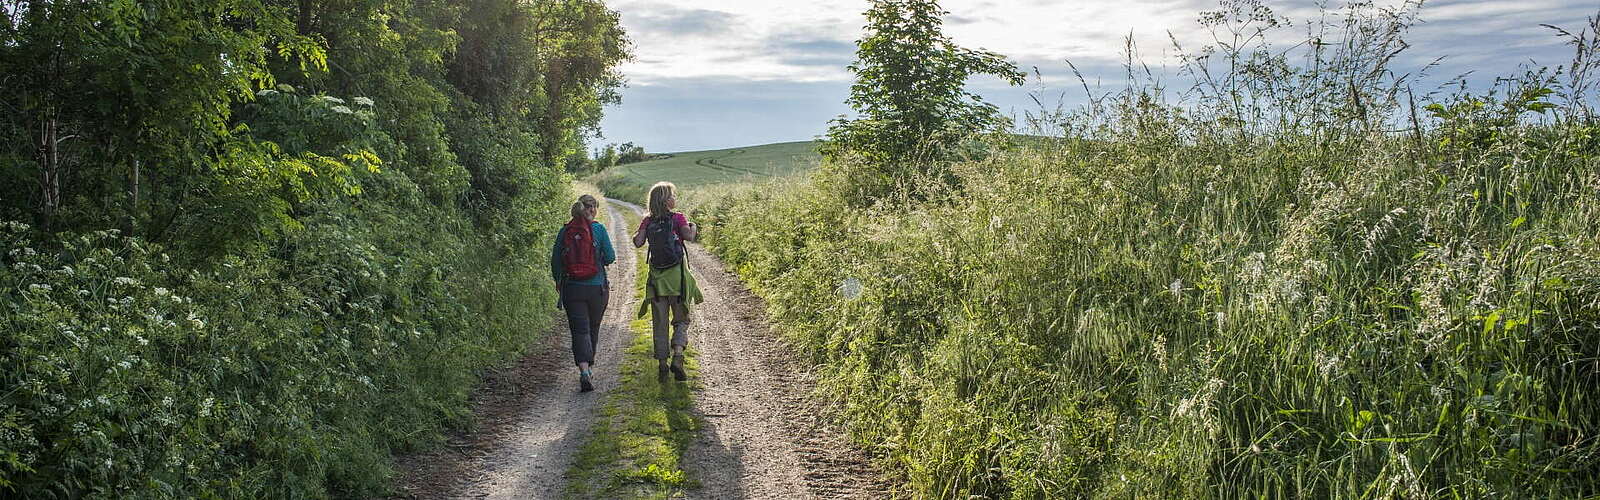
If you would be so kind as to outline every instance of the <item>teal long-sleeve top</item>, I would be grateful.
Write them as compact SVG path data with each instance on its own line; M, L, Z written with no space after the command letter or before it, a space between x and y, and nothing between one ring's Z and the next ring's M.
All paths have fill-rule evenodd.
M615 262L615 253L605 226L598 222L591 222L591 229L593 233L597 255L596 262L601 265L598 273L589 279L568 281L567 284L592 285L603 285L607 283L605 267ZM551 263L552 279L559 284L565 276L565 271L563 263L563 251L562 238L567 227L563 226L556 236L551 255Z

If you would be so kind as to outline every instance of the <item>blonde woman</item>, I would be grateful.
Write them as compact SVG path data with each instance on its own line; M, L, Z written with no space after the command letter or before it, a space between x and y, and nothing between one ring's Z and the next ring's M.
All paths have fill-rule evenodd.
M653 320L654 355L658 362L658 378L664 381L670 372L679 382L687 379L683 353L688 341L689 310L690 304L702 302L703 298L688 268L685 241L696 241L698 234L697 226L687 220L683 214L672 210L676 207L676 186L669 182L658 182L649 191L649 215L643 220L633 236L633 243L636 248L649 244L648 256L650 267L639 317L649 311ZM669 343L669 323L671 327L671 338Z
M595 221L598 210L598 202L593 196L585 194L571 206L572 219L558 232L551 256L551 271L560 295L560 307L566 311L572 339L572 350L579 373L580 392L593 391L592 373L602 317L607 307L609 288L605 267L614 262L615 253L604 225Z

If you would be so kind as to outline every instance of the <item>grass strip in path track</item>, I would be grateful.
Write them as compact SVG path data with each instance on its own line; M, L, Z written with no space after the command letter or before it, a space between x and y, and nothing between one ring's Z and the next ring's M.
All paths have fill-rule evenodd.
M657 381L651 334L651 319L635 318L630 324L634 336L623 354L618 387L604 396L606 400L590 431L590 436L579 451L567 476L566 496L577 498L674 498L697 486L697 481L684 470L682 462L690 443L703 424L691 413L694 391L698 385L696 353L692 348L686 351L689 382ZM637 297L643 297L643 283L649 271L648 260L641 255L638 261ZM613 304L608 314L636 315L636 304ZM641 217L627 208L615 207L623 212L628 228L636 227ZM614 244L632 244L628 240Z

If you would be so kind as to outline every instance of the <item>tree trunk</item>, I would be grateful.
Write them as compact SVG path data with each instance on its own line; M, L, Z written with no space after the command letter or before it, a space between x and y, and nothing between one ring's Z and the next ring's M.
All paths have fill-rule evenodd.
M39 124L38 139L36 145L36 160L40 170L39 182L42 198L39 216L41 229L47 233L51 232L54 217L60 203L60 167L58 129L58 122L55 116L53 107L47 105Z

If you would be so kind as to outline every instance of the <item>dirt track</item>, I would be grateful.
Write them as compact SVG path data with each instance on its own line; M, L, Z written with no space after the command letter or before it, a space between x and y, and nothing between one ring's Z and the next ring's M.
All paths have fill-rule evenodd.
M808 371L764 322L764 303L748 291L714 256L691 244L690 267L708 299L694 311L689 344L698 352L700 385L692 412L705 423L684 458L685 469L702 485L687 495L691 498L877 498L890 495L863 453L846 445L837 430L825 423L821 409L808 395L813 386ZM559 498L565 485L563 477L586 434L604 396L618 380L618 357L629 333L627 325L638 305L631 286L614 286L602 328L595 393L578 393L565 321L560 321L544 343L516 365L488 377L474 396L475 410L482 425L478 433L454 438L445 449L400 460L402 498ZM610 269L612 283L632 283L635 252L615 205L638 211L639 207L612 199L607 223L619 258Z

